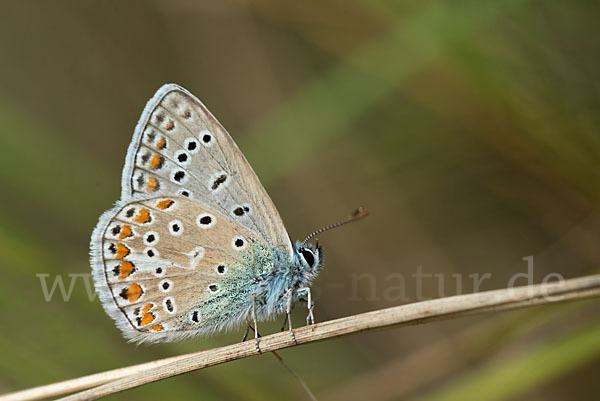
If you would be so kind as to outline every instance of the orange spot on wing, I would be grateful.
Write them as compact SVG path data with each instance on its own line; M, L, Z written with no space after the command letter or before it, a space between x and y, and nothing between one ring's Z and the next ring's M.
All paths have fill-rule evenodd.
M148 304L142 309L142 313L146 313L155 305L151 304Z
M173 120L169 120L167 124L166 125L165 129L169 131L172 130L174 128L174 124Z
M166 209L171 206L174 202L173 200L161 200L163 201L159 201L156 205L156 207L162 210Z
M153 331L163 331L164 329L164 327L163 326L159 324L156 324L149 327L149 329Z
M123 261L119 267L119 270L120 274L118 278L119 279L124 279L126 278L133 273L134 270L134 266L131 262L127 261Z
M143 292L142 287L138 284L134 283L129 286L127 293L128 301L132 303L138 300L141 296Z
M161 137L159 141L156 143L156 147L158 150L162 150L166 145L166 141L164 137Z
M149 163L149 167L152 169L155 169L161 165L161 158L159 154L154 154Z
M133 235L132 231L130 226L126 225L122 227L118 238L120 239L124 239L129 237Z
M134 221L138 223L143 224L147 223L151 221L150 213L148 209L139 209L138 213L134 219Z
M152 322L155 318L155 316L151 313L147 312L149 313L145 313L141 320L141 325L144 326Z
M150 192L154 190L158 185L158 181L153 177L149 177L146 183L146 188L148 192Z
M130 249L126 246L120 243L119 242L116 246L116 257L117 259L121 259L128 255L130 253Z

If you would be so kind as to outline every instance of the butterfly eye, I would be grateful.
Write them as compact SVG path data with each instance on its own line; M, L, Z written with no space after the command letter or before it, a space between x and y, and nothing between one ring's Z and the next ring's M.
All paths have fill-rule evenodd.
M301 249L300 250L300 254L301 252L302 256L306 262L310 267L313 267L315 262L315 258L313 253L310 250L303 248Z

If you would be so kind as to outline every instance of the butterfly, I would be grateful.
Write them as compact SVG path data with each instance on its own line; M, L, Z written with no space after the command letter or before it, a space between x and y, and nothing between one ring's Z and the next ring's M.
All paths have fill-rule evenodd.
M266 320L286 312L288 320L292 306L299 300L307 301L310 321L314 322L310 285L325 264L322 246L297 241L293 247L279 213L245 157L227 132L199 99L178 85L168 84L161 87L147 104L135 129L123 169L121 198L113 208L102 214L91 238L91 263L95 287L104 309L128 340L138 342L170 342L226 329L251 321Z

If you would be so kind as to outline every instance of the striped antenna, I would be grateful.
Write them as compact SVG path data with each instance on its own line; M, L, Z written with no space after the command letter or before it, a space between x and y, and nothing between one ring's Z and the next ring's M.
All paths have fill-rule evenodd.
M349 216L340 221L330 225L321 228L315 231L308 236L302 243L303 245L312 238L317 235L321 233L344 225L352 222L357 221L369 215L367 209L361 206L357 209Z

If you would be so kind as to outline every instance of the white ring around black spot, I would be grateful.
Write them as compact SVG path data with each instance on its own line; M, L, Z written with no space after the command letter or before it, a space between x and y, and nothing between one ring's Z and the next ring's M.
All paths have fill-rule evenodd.
M200 149L199 143L197 139L193 138L186 138L184 142L184 149L188 152L192 154L193 154L197 153Z
M158 289L162 292L166 293L170 291L173 287L173 283L172 281L168 279L163 279L158 285Z
M200 132L198 138L199 136L200 143L206 147L209 147L213 145L215 141L214 135L208 130L205 129Z
M209 213L203 213L199 215L198 215L196 219L196 222L199 227L203 229L207 229L213 227L216 223L216 217Z
M147 247L144 251L144 255L150 258L154 259L158 257L159 255L158 251L155 248L151 247Z
M227 273L227 269L226 265L221 263L221 264L216 265L214 269L217 274L222 275Z
M159 240L159 236L157 232L153 231L149 231L144 234L144 244L148 246L153 245L155 245Z
M192 193L189 189L185 188L181 188L177 191L178 195L188 198L193 198L193 194Z
M188 181L189 175L186 171L180 168L176 168L172 170L170 174L170 181L176 184L179 185L183 184Z
M213 283L208 286L208 291L213 294L215 294L219 292L220 290L218 285L216 284L218 283Z
M212 176L207 183L207 188L213 193L218 193L225 187L229 185L231 179L230 174L222 170L212 175Z
M177 308L176 307L175 301L173 297L166 297L163 301L163 308L168 314L172 314L176 313Z
M234 250L239 251L244 250L247 246L247 242L243 237L239 236L236 236L232 238L231 245Z
M164 267L159 267L161 266L154 268L154 275L159 278L165 276L166 272L166 268Z
M168 223L168 225L169 231L171 235L176 236L180 236L184 231L184 227L181 221L177 220L174 220Z
M247 203L243 203L245 204L235 205L233 206L230 213L233 218L238 219L244 217L246 217L252 213L252 210L251 206Z
M186 166L190 163L191 159L191 156L186 152L182 150L177 150L174 155L176 161L179 165Z

